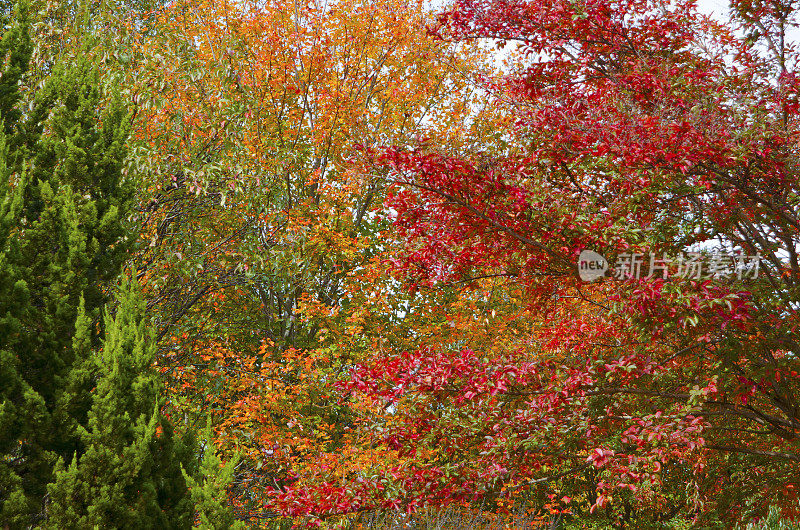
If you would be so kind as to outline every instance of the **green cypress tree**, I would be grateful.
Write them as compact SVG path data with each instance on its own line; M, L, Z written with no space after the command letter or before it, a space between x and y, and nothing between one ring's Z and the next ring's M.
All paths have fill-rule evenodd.
M142 300L131 286L125 285L116 319L106 316L107 335L100 319L110 289L128 256L131 239L123 227L132 203L133 185L122 176L129 128L128 115L118 97L104 98L98 72L87 54L54 67L40 89L21 95L32 47L28 34L27 7L21 3L11 15L4 2L0 14L7 29L0 42L0 528L80 528L97 525L104 528L185 528L192 525L195 501L205 521L231 521L214 488L225 486L209 469L198 471L196 444L191 437L178 440L160 410L159 386L152 365L154 345L143 319ZM182 470L186 470L193 486L197 475L205 480L190 496Z
M148 529L190 528L195 512L180 465L193 467L190 473L195 474L194 440L179 440L174 437L172 427L161 414L160 384L153 365L155 350L154 335L145 318L145 306L134 282L126 280L122 286L117 312L113 319L107 312L105 319L106 334L102 351L94 357L99 372L87 429L81 433L87 450L66 467L61 463L56 472L56 481L48 487L51 496L46 527L52 528L113 528ZM75 340L87 342L88 334L81 323L87 320L80 315Z
M22 408L33 412L37 406L33 402L23 405L24 400L35 401L19 373L19 360L8 344L22 334L22 325L18 316L24 312L28 302L28 292L26 284L8 274L9 266L5 252L0 251L0 521L8 521L13 513L26 513L28 501L23 489L22 477L17 472L22 457L19 445L19 435L22 429ZM24 6L17 6L11 21L11 13L4 12L0 20L7 29L0 42L0 63L4 64L0 72L0 165L0 249L5 248L14 220L12 202L9 185L15 168L10 155L17 153L10 145L14 142L21 113L18 106L20 100L19 83L27 69L32 47L28 34L27 11ZM15 400L11 401L8 396L15 396Z
M126 111L118 98L104 106L97 69L84 57L68 65L56 66L42 88L28 96L22 113L20 90L32 49L27 32L27 8L18 5L0 45L0 121L0 345L0 523L12 528L27 527L43 521L47 484L53 480L53 467L59 457L67 461L84 450L78 428L86 423L94 380L87 353L101 341L98 323L105 300L104 289L118 276L129 246L122 223L131 205L132 186L121 177L129 127ZM76 342L76 326L82 302L83 338Z
M233 479L234 469L238 461L238 455L223 465L222 461L213 449L210 423L203 432L204 444L203 457L196 477L183 470L184 477L191 490L191 495L197 516L196 526L197 530L241 530L246 527L244 523L235 519L232 511L227 504L226 489Z

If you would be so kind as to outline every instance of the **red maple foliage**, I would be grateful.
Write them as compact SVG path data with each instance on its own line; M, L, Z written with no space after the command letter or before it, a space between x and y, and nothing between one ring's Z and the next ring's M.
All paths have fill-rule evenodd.
M510 148L456 156L427 147L389 149L375 156L392 170L394 190L387 204L397 212L395 226L406 251L392 265L411 290L456 289L463 296L473 296L487 278L503 278L509 294L519 300L527 339L481 351L429 339L415 351L386 355L356 365L341 387L346 396L394 405L394 422L375 431L380 441L404 458L388 475L355 476L352 483L280 492L275 504L290 514L323 516L380 507L412 511L426 505L481 499L501 508L525 502L546 510L599 513L621 525L657 524L680 513L698 520L743 520L779 503L786 515L797 515L800 417L798 343L800 211L798 201L798 54L785 37L793 18L789 4L736 2L731 21L724 25L699 14L691 0L459 0L442 16L433 31L446 40L489 38L520 45L525 59L517 71L489 87L517 118ZM587 285L577 277L579 252L588 249L601 253L613 264L641 257L641 274ZM667 262L678 254L704 263L707 274L687 274L687 260ZM752 256L759 269L742 269L740 256Z

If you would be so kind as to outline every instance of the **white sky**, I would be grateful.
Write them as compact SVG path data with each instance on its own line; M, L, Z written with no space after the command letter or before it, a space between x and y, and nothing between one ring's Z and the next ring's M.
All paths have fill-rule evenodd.
M715 15L719 18L725 18L725 14L727 13L729 5L727 1L717 0L698 0L698 7L701 12L711 15Z

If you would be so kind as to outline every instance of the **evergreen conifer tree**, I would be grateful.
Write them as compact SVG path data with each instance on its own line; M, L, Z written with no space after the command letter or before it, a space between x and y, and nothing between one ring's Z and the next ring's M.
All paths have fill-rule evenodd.
M56 64L40 89L21 96L32 48L28 32L27 5L20 4L2 20L7 29L0 42L0 528L189 528L195 518L195 502L201 521L215 521L225 525L232 520L221 493L230 477L230 466L219 477L213 469L198 469L197 446L191 435L177 440L168 421L161 415L158 379L153 367L155 344L145 321L142 298L131 283L124 283L115 319L106 312L104 328L101 317L111 290L128 255L131 241L123 226L132 204L133 186L122 174L129 128L128 115L119 97L103 98L98 71L87 54L65 64Z
M84 450L78 428L86 424L94 378L88 353L100 343L99 317L106 300L104 290L118 276L130 246L122 225L131 205L132 187L122 176L129 126L127 113L118 98L104 105L97 70L85 56L68 65L57 65L41 89L27 95L24 107L20 90L32 51L28 30L26 5L18 5L8 21L8 29L0 42L0 114L0 347L0 522L12 528L27 527L44 521L47 484L53 480L53 468L59 457L67 461ZM82 339L75 335L80 306L82 313Z
M125 280L122 286L116 316L105 313L106 333L102 350L94 356L98 371L98 380L86 429L81 429L86 450L66 467L60 463L56 472L56 482L48 487L51 495L46 526L50 528L112 528L149 529L190 528L194 517L194 510L181 469L182 464L191 468L190 474L195 474L194 440L176 440L171 426L161 414L160 384L154 367L155 345L153 333L145 318L145 305L133 281ZM89 343L88 321L81 308L75 335L76 347L84 347Z
M5 250L14 220L9 185L15 167L10 156L16 152L10 144L14 144L21 113L18 107L20 98L19 83L27 69L32 47L29 39L25 6L18 6L11 21L11 13L5 13L3 17L4 26L9 28L0 41L0 61L3 65L0 75L0 151L0 521L10 520L14 514L27 513L29 501L25 494L22 477L19 472L23 457L20 445L24 410L36 410L35 398L19 373L19 361L13 347L22 335L22 325L20 318L28 304L28 294L27 285L9 274L10 265Z
M227 487L233 479L234 469L238 461L238 456L224 464L217 454L213 451L211 429L210 423L203 432L204 442L203 458L196 476L191 475L184 470L184 476L190 488L192 500L195 506L197 530L241 530L245 528L245 523L235 520L233 512L227 503L226 492Z

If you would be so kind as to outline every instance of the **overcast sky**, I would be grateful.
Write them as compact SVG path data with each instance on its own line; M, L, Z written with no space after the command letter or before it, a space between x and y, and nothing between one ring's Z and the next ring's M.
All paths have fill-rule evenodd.
M715 0L698 0L698 7L701 12L708 14L714 14L723 19L726 13L727 13L729 4L727 1Z

